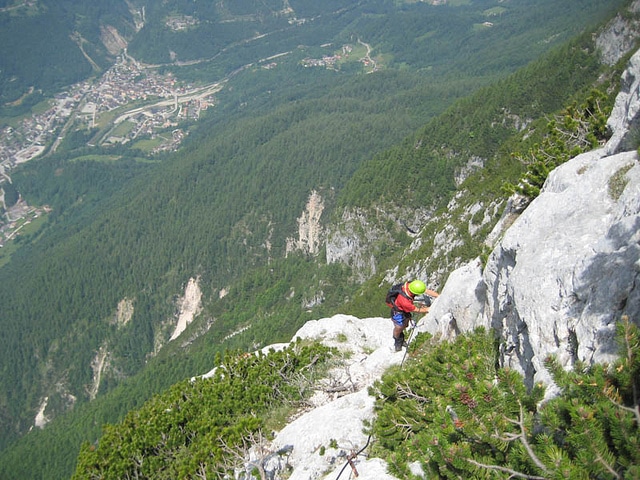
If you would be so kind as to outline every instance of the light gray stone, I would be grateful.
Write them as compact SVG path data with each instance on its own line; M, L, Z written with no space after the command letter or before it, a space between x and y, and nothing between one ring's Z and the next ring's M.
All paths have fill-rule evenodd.
M640 51L638 51L632 57L627 68L623 74L621 82L621 89L618 95L613 109L607 122L607 126L613 134L611 139L607 143L606 148L608 154L613 154L636 147L640 139L638 133L640 122Z
M418 322L418 331L426 331L443 340L450 340L462 332L469 331L479 326L488 326L483 317L484 305L486 297L486 289L482 277L482 266L479 260L475 260L451 273L439 297L433 303L425 319Z
M640 166L635 151L602 158L601 150L579 156L552 172L542 192L512 225L491 255L483 277L488 291L485 309L486 321L499 333L502 343L501 364L522 371L529 386L538 381L550 383L550 378L543 365L545 357L550 354L556 355L564 367L570 368L577 360L588 362L613 360L617 353L615 338L615 323L623 313L638 318L638 260L640 256L640 211L638 207ZM626 188L618 200L612 198L609 189L612 178L626 170Z

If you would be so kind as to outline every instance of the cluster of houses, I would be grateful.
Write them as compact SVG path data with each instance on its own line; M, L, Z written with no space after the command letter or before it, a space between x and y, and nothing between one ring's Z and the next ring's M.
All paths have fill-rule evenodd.
M62 137L65 127L77 128L77 120L90 128L98 126L100 114L120 108L124 108L132 102L166 99L166 105L143 109L127 117L131 125L130 131L124 134L105 136L104 143L126 142L144 135L153 136L163 128L162 144L153 151L176 149L187 134L178 127L180 119L197 118L201 111L209 107L212 101L205 94L194 95L192 99L177 102L180 95L189 96L189 86L179 86L172 75L158 75L143 69L125 53L118 60L96 83L82 82L57 95L47 110L24 119L18 125L1 127L0 132L0 195L3 182L9 181L11 170L17 165L28 161L43 153L48 148L55 149ZM18 203L9 210L0 202L3 212L0 216L0 246L15 235L24 222L43 212Z
M170 74L162 76L155 74L151 71L143 71L135 62L129 61L124 55L115 65L104 74L99 83L89 90L85 96L84 112L97 113L113 110L138 100L146 100L150 98L172 98L175 93L181 91L176 86L176 79Z
M353 51L353 47L349 45L344 45L342 48L342 54L326 55L319 59L315 58L306 58L302 60L302 65L305 67L319 67L334 68L336 63L342 59L347 57Z

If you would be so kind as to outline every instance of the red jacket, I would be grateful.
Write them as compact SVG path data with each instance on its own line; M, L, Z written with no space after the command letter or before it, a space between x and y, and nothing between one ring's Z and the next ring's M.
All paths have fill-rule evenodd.
M402 288L403 293L407 295L407 296L401 294L396 297L395 304L398 309L405 312L412 312L416 310L416 307L413 302L414 294L410 292L409 287L409 282L406 282Z

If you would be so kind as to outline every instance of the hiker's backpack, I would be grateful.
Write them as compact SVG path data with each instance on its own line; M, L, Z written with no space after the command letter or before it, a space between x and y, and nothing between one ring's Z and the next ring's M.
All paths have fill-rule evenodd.
M396 307L395 302L398 295L401 295L411 300L411 299L402 289L404 283L400 283L392 286L389 290L386 295L385 303L391 308L395 309Z

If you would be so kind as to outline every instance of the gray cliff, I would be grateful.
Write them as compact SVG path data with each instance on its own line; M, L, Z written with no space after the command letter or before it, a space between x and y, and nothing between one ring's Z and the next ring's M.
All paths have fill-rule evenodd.
M623 78L623 86L608 124L613 134L608 143L600 149L578 156L555 170L549 176L541 193L504 233L491 236L498 239L484 269L477 260L451 273L440 297L433 306L423 329L447 339L479 326L495 329L500 341L500 364L522 372L529 386L536 382L551 383L551 379L543 364L548 354L557 356L565 368L571 368L577 360L588 362L608 362L618 354L615 338L616 322L625 314L640 325L640 167L637 150L626 151L638 135L637 123L640 109L640 53L635 53Z

